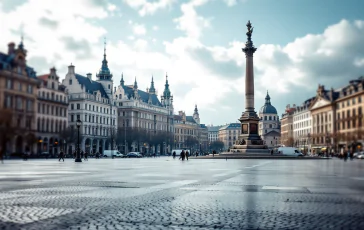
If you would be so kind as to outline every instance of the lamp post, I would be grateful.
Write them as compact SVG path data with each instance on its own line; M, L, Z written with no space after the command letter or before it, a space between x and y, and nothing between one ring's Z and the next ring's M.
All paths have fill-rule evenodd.
M66 141L64 138L63 143L63 151L66 156L67 154L66 145Z
M330 140L329 133L326 133L326 156L328 157L329 156L328 145Z
M79 119L77 119L76 124L78 131L78 137L77 150L75 162L82 162L80 155L80 145L79 147L80 143L80 128L82 124L82 121Z
M307 135L307 152L311 155L310 140L311 135L309 132Z

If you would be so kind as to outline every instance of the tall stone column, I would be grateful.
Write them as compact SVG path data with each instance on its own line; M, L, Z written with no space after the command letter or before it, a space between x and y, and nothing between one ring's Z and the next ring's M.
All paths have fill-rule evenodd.
M266 154L268 152L264 149L265 147L263 141L258 133L258 128L259 118L255 111L254 104L254 70L253 55L257 49L254 46L251 37L253 32L253 28L249 20L246 26L247 26L247 40L245 46L242 50L245 54L246 58L246 65L245 88L245 110L239 120L241 123L241 133L239 136L239 138L230 150L230 153L233 152L233 154L240 153L251 153L255 154L258 153L262 153Z

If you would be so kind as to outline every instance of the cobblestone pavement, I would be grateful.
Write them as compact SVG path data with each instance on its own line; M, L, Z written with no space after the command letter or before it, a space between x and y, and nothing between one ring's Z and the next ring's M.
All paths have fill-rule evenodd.
M336 159L324 161L307 160L303 161L291 160L224 160L218 159L181 161L165 157L149 159L91 159L87 162L75 163L69 158L64 163L53 160L6 161L0 165L0 229L16 230L21 229L202 229L358 229L364 229L364 161L357 160L344 162Z

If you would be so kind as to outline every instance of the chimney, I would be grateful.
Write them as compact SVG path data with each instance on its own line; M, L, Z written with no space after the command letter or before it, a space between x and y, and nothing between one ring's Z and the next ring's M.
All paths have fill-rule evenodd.
M8 55L9 55L15 52L15 43L14 42L10 42L8 45Z
M90 73L88 73L86 74L88 79L91 80L92 80L92 74Z
M68 73L73 74L75 74L75 66L72 65L72 62L70 66L68 66Z

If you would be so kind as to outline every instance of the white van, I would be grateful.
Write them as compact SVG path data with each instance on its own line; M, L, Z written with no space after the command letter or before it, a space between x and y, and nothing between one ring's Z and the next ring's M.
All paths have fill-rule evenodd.
M176 156L180 156L181 152L184 150L180 149L173 149L171 152L173 157L173 152L177 153L176 154Z
M122 155L118 150L104 150L103 155L103 157L112 157L112 155L115 157L124 157L123 153Z
M293 147L279 147L278 149L278 153L283 154L281 155L292 156L303 156L303 154L299 152L299 150L297 148Z

